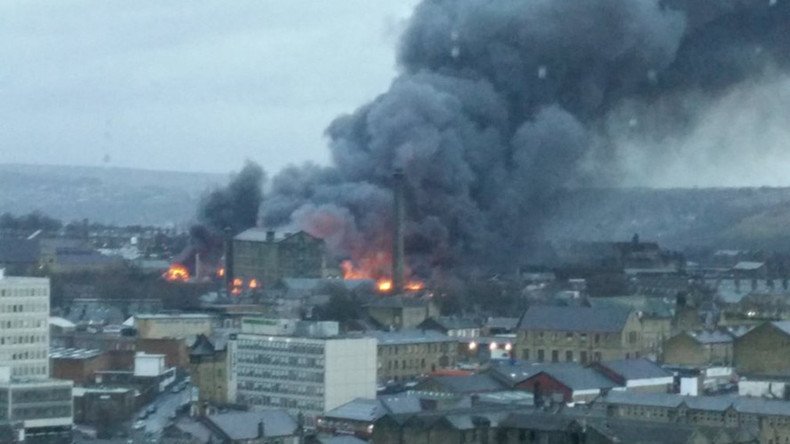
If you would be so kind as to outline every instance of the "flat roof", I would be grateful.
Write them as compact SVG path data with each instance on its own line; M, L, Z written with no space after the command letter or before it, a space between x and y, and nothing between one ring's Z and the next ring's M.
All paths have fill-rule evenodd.
M209 314L201 313L179 313L177 314L138 314L134 315L135 318L140 319L171 319L175 318L190 319L211 319L215 317Z
M88 359L100 356L103 352L97 349L82 349L74 348L54 347L50 349L49 358L54 359Z

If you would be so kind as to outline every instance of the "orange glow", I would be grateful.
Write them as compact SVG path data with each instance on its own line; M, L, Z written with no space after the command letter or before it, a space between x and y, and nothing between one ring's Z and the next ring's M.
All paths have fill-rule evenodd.
M389 257L381 252L371 257L364 258L359 261L360 266L356 266L349 260L345 260L340 265L344 279L369 279L376 280L376 286L378 291L382 293L392 292L394 289L392 279L388 277L390 264ZM424 282L417 280L409 280L404 286L403 290L410 292L422 291L425 287Z
M189 270L183 265L178 263L172 263L163 276L166 281L173 282L185 282L189 280L190 276Z
M224 267L220 267L216 273L218 275L216 276L221 278L225 276L225 269Z
M389 279L380 279L377 283L377 287L378 291L383 292L388 292L392 290L392 286L393 284L391 280Z
M406 291L420 291L424 289L424 282L415 280L411 280L406 283L405 288Z
M253 279L250 280L248 286L251 289L255 289L259 287L259 283L258 280L253 278Z
M241 292L241 288L239 287L235 287L231 289L231 294L234 295L239 295Z
M240 278L234 278L232 282L232 286L235 287L242 287L243 285L243 280Z

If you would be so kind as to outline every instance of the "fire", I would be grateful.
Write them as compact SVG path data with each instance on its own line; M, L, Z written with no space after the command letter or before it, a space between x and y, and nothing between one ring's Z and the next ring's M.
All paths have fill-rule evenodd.
M234 278L232 281L232 286L235 287L242 287L243 285L243 280L240 278Z
M256 289L259 287L259 283L257 279L254 278L250 280L248 286L251 289Z
M190 278L190 274L188 269L184 265L177 263L172 263L163 276L165 280L172 282L187 282Z
M378 291L383 292L388 292L392 290L393 283L392 280L388 279L381 279L377 281L377 287Z
M382 293L388 293L394 291L392 278L386 276L389 267L388 260L384 255L378 253L373 259L361 260L361 267L355 267L351 261L347 260L341 263L341 268L344 279L376 279L376 289ZM423 282L418 280L410 279L404 286L403 290L410 292L415 292L424 290L425 286Z
M217 277L222 278L225 276L225 268L223 267L218 268L218 269L216 273Z

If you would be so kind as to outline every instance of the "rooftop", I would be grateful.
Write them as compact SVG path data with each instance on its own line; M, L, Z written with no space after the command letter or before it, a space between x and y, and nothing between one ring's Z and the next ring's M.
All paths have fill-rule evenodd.
M231 440L246 440L259 438L260 424L262 424L263 432L265 437L280 437L296 435L298 425L295 419L283 410L262 410L260 411L244 411L221 413L208 416L207 420L211 423Z
M101 355L102 351L94 349L80 349L74 348L52 347L49 353L49 359L72 359L76 360L93 358Z
M545 306L539 305L528 308L519 322L519 330L569 331L576 332L607 332L616 333L622 331L632 311L630 308L617 306L602 308L575 306Z
M672 373L665 370L655 363L645 358L633 359L608 361L600 363L601 366L606 368L621 376L626 380L645 379L672 377Z
M424 343L447 342L455 342L458 340L433 330L422 330L407 329L403 330L387 332L379 331L364 332L364 336L376 338L379 345L390 345L407 344Z

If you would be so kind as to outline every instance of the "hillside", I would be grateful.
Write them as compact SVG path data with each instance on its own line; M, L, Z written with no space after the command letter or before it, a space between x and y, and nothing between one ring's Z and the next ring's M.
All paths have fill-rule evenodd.
M159 225L177 225L188 221L195 213L195 209L200 197L207 189L222 183L227 179L224 175L116 168L0 164L0 213L7 212L21 214L37 210L65 221L78 220L85 218L102 223Z

